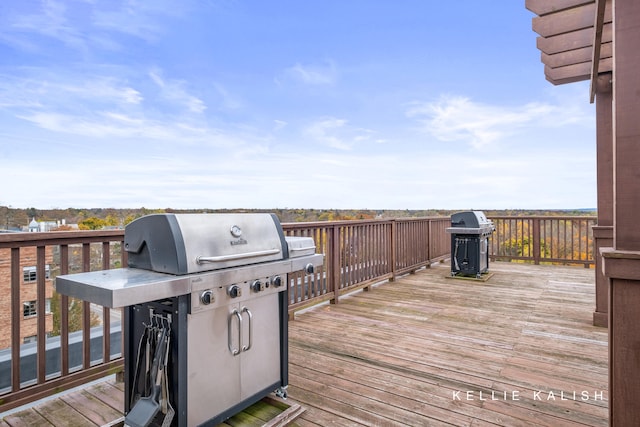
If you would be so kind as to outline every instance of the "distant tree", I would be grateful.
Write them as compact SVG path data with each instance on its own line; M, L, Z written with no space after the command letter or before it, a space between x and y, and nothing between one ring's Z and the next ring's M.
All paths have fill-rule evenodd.
M96 217L89 217L79 222L78 225L79 229L84 230L97 230L105 227L108 223L104 220Z
M110 214L105 218L105 222L107 226L116 226L120 225L120 222L117 216L113 214Z
M71 231L75 230L69 225L64 224L50 230L53 231Z
M126 225L135 220L138 216L134 214L130 214L126 216L124 220L124 225Z
M69 298L68 317L68 324L69 332L75 332L82 329L83 316L82 315L83 309L81 301L73 298ZM52 336L59 336L61 332L61 295L54 291L51 301L51 309L53 317L53 329L51 333ZM92 327L100 325L100 317L95 313L90 311L90 326Z

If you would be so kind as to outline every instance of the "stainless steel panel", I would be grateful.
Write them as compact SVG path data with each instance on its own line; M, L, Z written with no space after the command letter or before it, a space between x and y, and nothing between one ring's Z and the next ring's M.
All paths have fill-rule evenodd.
M310 237L296 236L286 236L285 239L287 243L289 253L288 251L289 258L292 258L307 255L312 255L316 252L316 248L314 240Z
M185 214L176 216L185 244L186 257L188 265L188 272L196 272L248 264L278 260L283 259L282 244L278 228L271 215L265 214ZM201 261L210 257L212 261ZM247 253L254 254L248 257Z
M188 317L188 339L187 358L188 368L187 403L188 425L198 425L221 413L258 392L280 381L280 341L278 292L269 292L252 294L249 288L250 282L241 284L243 297L248 294L252 296L239 301L218 295L220 305L209 310L198 312Z
M180 276L133 268L115 269L58 276L55 281L56 290L62 294L77 298L110 308L117 308L160 299L173 297L235 283L240 283L260 277L267 277L276 274L284 274L305 269L308 263L317 267L323 264L323 254L311 255L266 263Z
M280 381L280 350L279 313L278 294L271 294L253 298L245 303L241 304L241 310L246 307L254 315L250 321L253 329L250 349L241 354L240 378L241 396L243 400L273 384ZM248 336L248 326L243 330L245 343Z
M228 319L232 314L232 310L238 308L238 304L230 304L196 315L189 315L188 321L187 366L188 373L187 384L187 426L195 426L201 424L213 416L222 412L240 401L240 385L239 376L241 359L230 352L227 345L228 329ZM237 333L235 329L231 331L233 335Z
M126 226L124 240L125 249L129 254L129 266L172 274L187 274L284 259L284 235L277 217L271 214L155 214L139 218Z
M56 291L62 294L77 298L110 308L117 308L155 300L182 295L190 292L190 283L187 276L178 276L145 270L124 268L57 276L55 280Z

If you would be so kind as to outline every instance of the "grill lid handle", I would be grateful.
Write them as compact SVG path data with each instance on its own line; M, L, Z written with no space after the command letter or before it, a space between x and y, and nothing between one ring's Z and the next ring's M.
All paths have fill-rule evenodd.
M301 248L292 247L288 248L292 251L305 251L313 249L314 251L316 248L316 246L308 246L306 247L299 247Z
M248 258L259 257L268 255L272 255L280 253L280 249L270 249L268 250L242 253L240 254L236 254L217 256L197 256L196 261L198 264L223 262L235 260Z

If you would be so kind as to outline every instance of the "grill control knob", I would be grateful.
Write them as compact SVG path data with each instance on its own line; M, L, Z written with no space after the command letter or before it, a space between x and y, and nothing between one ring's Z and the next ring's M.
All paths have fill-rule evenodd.
M312 264L310 263L305 266L305 272L308 274L313 274L315 271L315 266Z
M242 292L241 293L241 288L237 285L232 285L228 287L227 291L228 295L232 298L235 298L241 296Z
M254 292L259 292L263 290L264 290L264 286L262 282L260 280L256 280L252 283L251 288Z
M280 287L282 284L282 279L281 277L276 275L272 279L272 281L271 281L274 287Z
M214 302L213 292L210 290L206 290L201 294L200 299L201 303L204 305L208 305L213 302Z

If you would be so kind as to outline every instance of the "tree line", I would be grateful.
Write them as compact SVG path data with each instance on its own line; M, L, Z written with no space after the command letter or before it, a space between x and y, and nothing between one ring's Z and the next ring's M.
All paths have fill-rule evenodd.
M243 212L274 213L282 223L349 220L378 219L443 216L447 216L465 209L450 210L444 209L404 210L382 209L329 209L299 208L249 209L238 208L234 209L174 209L170 208L150 209L145 207L120 209L116 208L70 208L62 209L12 208L8 206L0 206L0 229L16 230L27 226L32 219L39 221L65 222L66 226L60 226L59 230L72 229L72 224L77 224L78 229L93 230L111 227L120 228L137 218L146 215L156 213L222 213ZM511 209L507 210L483 210L488 217L495 216L525 216L540 215L547 216L570 215L596 215L595 209L551 210L540 210Z

